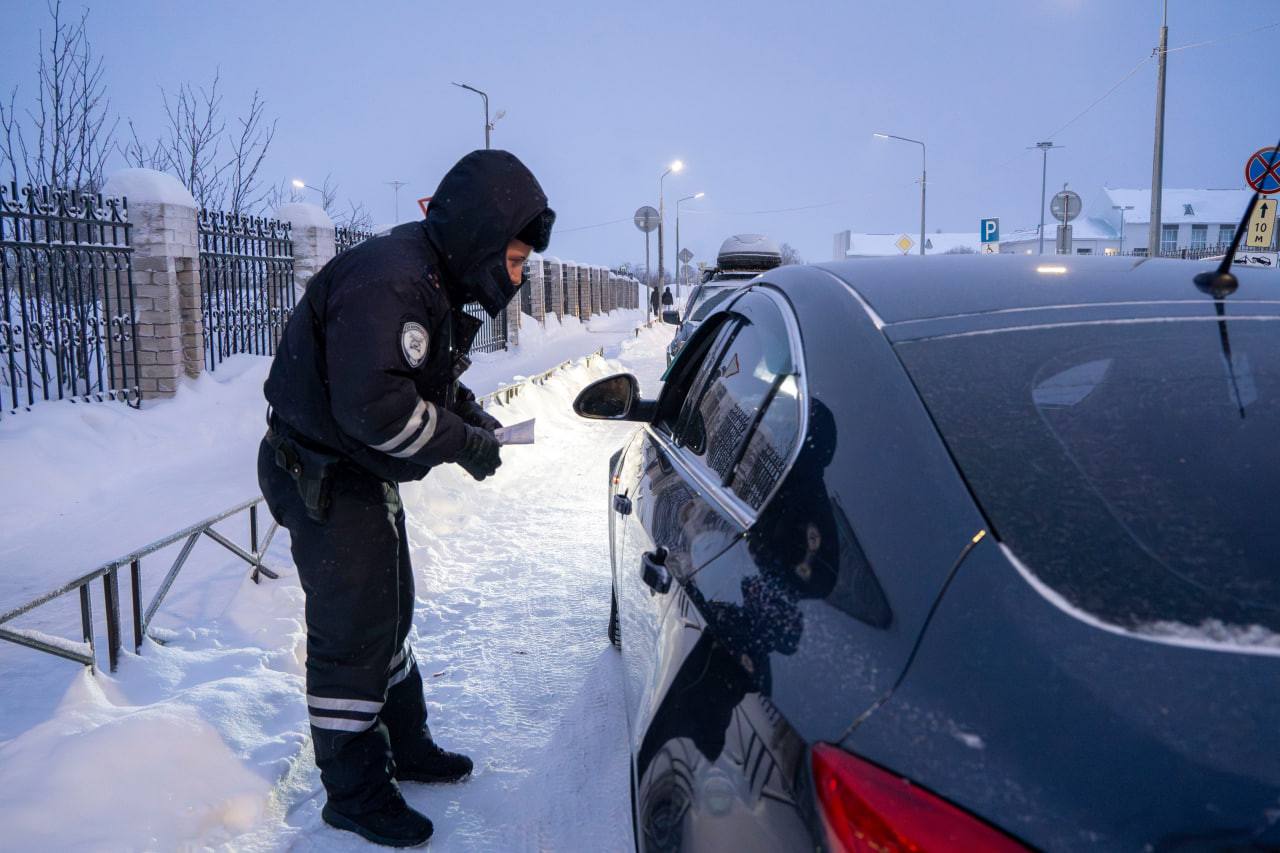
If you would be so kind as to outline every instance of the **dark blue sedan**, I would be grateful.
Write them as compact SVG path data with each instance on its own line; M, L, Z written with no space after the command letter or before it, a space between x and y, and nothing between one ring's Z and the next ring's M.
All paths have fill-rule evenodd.
M581 415L643 421L609 472L614 604L610 630L624 661L636 838L641 850L1175 850L1280 848L1280 274L1241 269L1238 291L1219 300L1196 289L1191 261L962 256L855 261L769 271L709 316L673 364L657 401L640 400L632 376L611 377L585 389L574 406Z

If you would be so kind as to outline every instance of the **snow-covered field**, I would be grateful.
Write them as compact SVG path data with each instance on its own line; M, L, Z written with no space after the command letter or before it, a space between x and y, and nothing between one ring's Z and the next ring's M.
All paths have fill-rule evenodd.
M607 459L631 426L579 420L568 407L582 384L623 368L636 373L648 394L656 391L669 331L660 326L631 334L640 312L617 312L584 325L522 329L522 345L515 352L481 357L464 379L480 394L604 346L607 359L576 364L492 411L506 423L537 417L537 445L508 448L497 476L478 484L450 465L403 489L417 580L417 613L412 641L425 678L433 731L441 742L476 758L475 776L461 786L404 786L407 798L436 822L433 850L628 850L631 846L623 710L619 702L617 662L605 636L609 586L604 493ZM245 565L207 541L200 543L152 625L166 643L147 642L140 657L126 651L114 675L0 642L0 846L7 850L364 849L357 837L328 828L318 817L324 796L313 764L302 687L305 646L301 595L283 530L269 549L266 563L282 573L279 581L249 582ZM262 427L261 387L269 361L239 356L167 400L135 413L113 405L48 404L0 422L0 466L10 484L0 508L0 612L103 562L256 494L254 462ZM79 621L74 601L25 616L16 624L76 637ZM174 552L143 562L148 597Z

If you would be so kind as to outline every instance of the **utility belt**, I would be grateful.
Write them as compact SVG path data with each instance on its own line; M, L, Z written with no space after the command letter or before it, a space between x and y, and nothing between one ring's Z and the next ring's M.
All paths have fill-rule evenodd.
M308 444L286 423L272 413L268 417L267 441L273 450L276 465L290 474L295 483L309 518L318 523L325 523L331 500L332 483L340 467L346 463L345 458L330 452L321 451Z

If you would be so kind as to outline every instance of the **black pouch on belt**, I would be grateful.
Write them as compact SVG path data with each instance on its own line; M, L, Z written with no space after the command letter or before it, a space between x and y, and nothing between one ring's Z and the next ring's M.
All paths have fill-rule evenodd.
M326 519L329 506L332 482L341 457L304 446L272 429L267 437L275 452L275 461L277 466L287 471L294 480L304 504L309 518L322 524Z

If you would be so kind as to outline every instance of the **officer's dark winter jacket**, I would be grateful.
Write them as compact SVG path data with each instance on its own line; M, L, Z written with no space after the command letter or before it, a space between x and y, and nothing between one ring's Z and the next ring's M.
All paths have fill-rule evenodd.
M285 330L264 391L276 417L308 444L345 456L376 476L395 481L419 480L434 465L454 460L465 442L465 426L454 410L474 396L456 380L457 356L465 355L480 324L460 309L464 303L478 301L495 316L518 290L505 272L505 248L517 234L537 250L546 248L552 216L536 179L515 156L503 151L477 151L463 158L442 180L424 221L399 225L388 234L368 240L331 260L311 279Z

